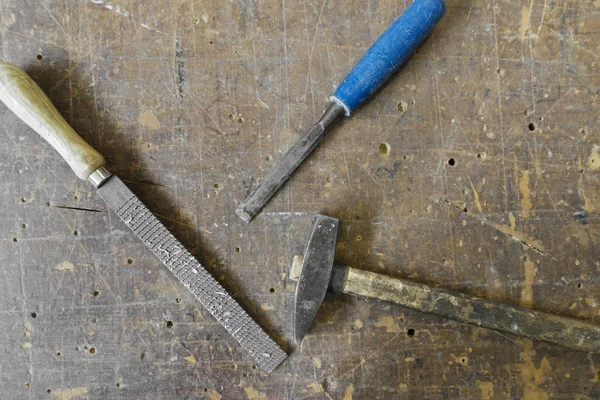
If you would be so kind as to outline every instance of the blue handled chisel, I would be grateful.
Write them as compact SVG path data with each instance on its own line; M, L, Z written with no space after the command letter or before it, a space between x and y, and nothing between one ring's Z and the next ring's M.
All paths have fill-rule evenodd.
M267 173L265 177L249 194L235 212L247 223L255 216L285 182L293 172L320 142L324 136L328 127L341 115L348 116L391 77L394 72L403 64L433 29L445 12L444 0L415 0L387 29L367 51L350 72L329 99L330 103L319 121L305 130L300 139L284 156L280 162Z

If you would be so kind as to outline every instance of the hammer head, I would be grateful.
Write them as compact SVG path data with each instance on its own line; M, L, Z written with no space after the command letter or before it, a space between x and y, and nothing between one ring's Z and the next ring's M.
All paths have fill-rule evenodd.
M309 237L302 261L295 293L294 304L294 337L296 344L300 344L320 307L327 292L334 263L334 258L340 222L338 219L318 214L312 214Z

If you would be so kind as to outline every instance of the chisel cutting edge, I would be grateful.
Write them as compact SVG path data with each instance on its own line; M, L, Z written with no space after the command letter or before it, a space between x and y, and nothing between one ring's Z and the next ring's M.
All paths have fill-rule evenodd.
M443 0L415 0L387 29L367 51L350 72L331 97L326 111L318 122L304 131L295 145L286 153L278 164L268 171L264 178L249 194L243 202L239 204L236 214L248 224L285 182L299 165L322 140L329 126L339 117L343 115L348 116L391 77L394 72L399 68L424 40L445 13L445 5Z
M119 217L144 243L217 320L241 345L255 360L260 367L269 373L288 356L256 323L225 290L119 179L104 168L105 161L103 157L83 140L69 125L34 81L21 69L11 64L0 62L0 100L21 119L53 146L68 163L78 177L95 185L100 196Z

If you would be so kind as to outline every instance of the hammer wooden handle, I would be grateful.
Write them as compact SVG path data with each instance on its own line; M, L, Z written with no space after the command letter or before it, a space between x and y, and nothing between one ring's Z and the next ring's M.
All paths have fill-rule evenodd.
M507 305L493 301L406 280L393 278L383 275L347 267L347 273L343 293L372 298L395 303L419 311L462 322L515 335L548 342L579 350L600 354L600 326L574 319Z
M79 178L85 180L95 171L106 164L104 158L78 135L65 120L41 89L25 72L18 67L9 63L0 62L0 100L23 121L47 141L66 161Z

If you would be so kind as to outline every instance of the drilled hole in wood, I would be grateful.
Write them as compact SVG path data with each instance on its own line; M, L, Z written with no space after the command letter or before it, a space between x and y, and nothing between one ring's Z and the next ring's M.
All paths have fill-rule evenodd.
M534 123L529 123L528 127L530 131L534 131L535 130L535 126Z
M217 183L216 183L212 186L216 189L220 188L219 187L219 184Z
M275 289L274 288L270 288L269 291L270 293L274 293L275 291Z
M238 123L240 123L240 124L244 123L244 119L241 117L238 118Z
M454 158L450 158L448 161L448 163L450 166L454 166L456 163L455 159Z
M413 328L409 328L411 329L408 329L406 333L408 337L414 337L415 335L415 330Z
M379 153L383 155L388 155L391 149L391 147L388 142L384 142L379 145Z
M173 322L171 321L167 321L166 324L167 328L170 329L173 327Z
M142 360L146 358L146 353L144 352L143 351L140 355L140 359Z
M74 236L78 236L78 234L79 234L77 230L76 230L73 232Z
M47 393L51 393L51 389L47 389Z
M116 387L119 388L120 387L120 383L116 383Z
M26 201L26 199L25 198L21 198L21 202L25 203Z
M356 237L356 241L361 241L362 240L362 236L361 235L357 235Z
M95 354L96 350L93 346L92 348L89 349L89 353L91 354Z
M175 299L176 303L181 303L182 299L181 298L177 298Z
M37 316L38 315L34 312L32 312L31 315L32 318L36 318Z
M56 354L57 357L60 357L61 355L60 351L59 353L58 351Z
M236 247L235 250L235 252L240 252L240 248L238 247Z
M582 284L580 283L578 283L577 286L578 288L582 288Z
M95 291L91 294L95 297L99 296L100 292L99 294L99 291Z
M25 229L27 228L27 225L24 223L22 223L21 226L24 230Z
M400 102L397 104L397 108L399 112L403 112L406 111L407 107L407 104L404 102Z
M133 262L133 260L131 259L127 259L127 264L132 264Z
M13 238L13 242L18 242L18 239L17 238Z

